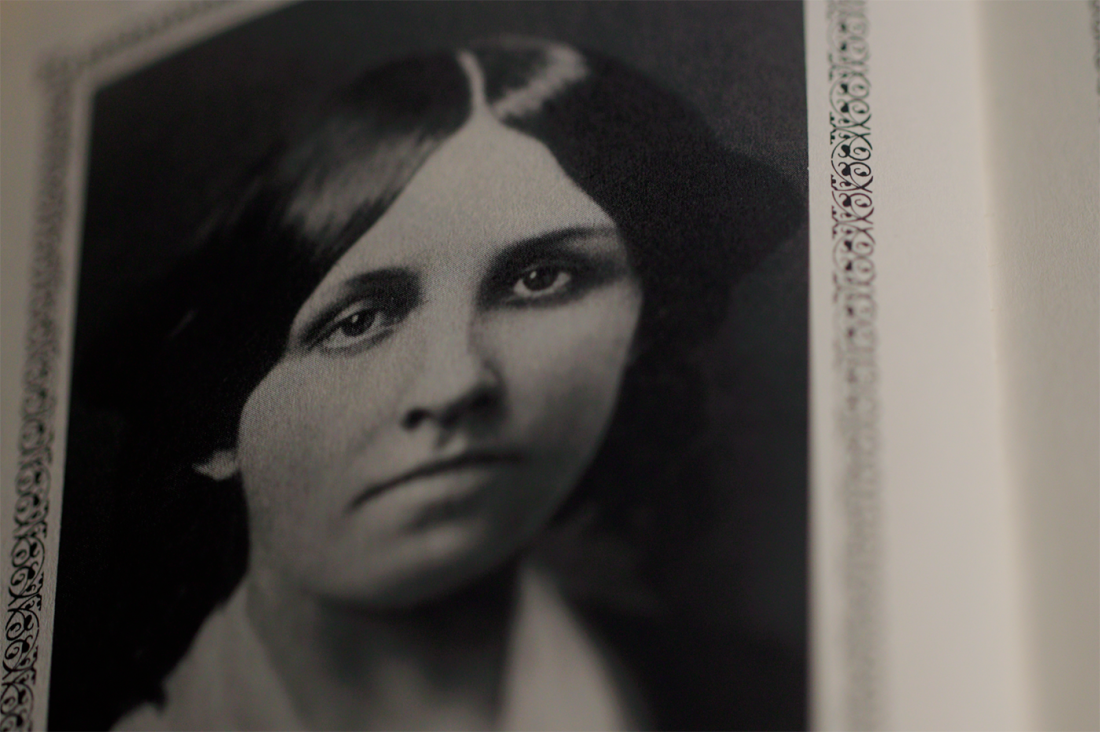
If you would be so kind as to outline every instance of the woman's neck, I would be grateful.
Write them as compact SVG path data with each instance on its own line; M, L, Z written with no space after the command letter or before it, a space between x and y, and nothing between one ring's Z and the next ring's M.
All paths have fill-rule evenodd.
M487 729L496 726L508 633L515 599L515 567L511 564L458 593L414 609L382 612L321 600L289 588L279 578L256 570L246 577L247 615L280 677L303 724L310 728L401 729Z

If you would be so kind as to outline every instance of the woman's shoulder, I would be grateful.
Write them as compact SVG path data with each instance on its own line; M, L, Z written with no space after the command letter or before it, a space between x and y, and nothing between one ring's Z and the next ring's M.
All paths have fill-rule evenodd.
M634 686L613 653L563 596L550 574L531 564L520 569L517 609L510 633L503 683L500 721L502 729L594 729L617 730L638 728L646 717L641 711ZM279 679L244 615L243 594L240 590L206 620L183 659L164 682L164 704L147 703L129 712L115 724L114 730L237 729L301 729Z
M521 568L519 601L510 640L508 664L503 695L502 727L506 729L594 729L617 730L638 728L645 716L637 702L636 691L623 666L603 641L564 598L550 574L535 564Z
M223 655L222 646L226 635L227 607L220 607L208 616L184 656L162 683L163 696L160 702L146 702L127 713L114 725L113 730L148 730L211 729L228 726L228 720L218 720L217 700L224 672L221 661Z
M171 729L166 720L153 703L145 703L124 715L111 729L117 732L125 732L146 730L150 732L158 732Z
M119 730L301 729L300 725L261 644L252 631L244 612L244 591L239 587L226 603L217 609L206 619L185 655L163 683L164 700L162 704L145 703L123 716L112 729Z

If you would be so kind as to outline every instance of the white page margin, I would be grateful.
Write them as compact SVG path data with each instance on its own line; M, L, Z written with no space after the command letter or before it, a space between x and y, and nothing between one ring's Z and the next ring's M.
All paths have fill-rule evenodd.
M851 553L851 522L843 507L844 469L851 452L838 438L837 420L844 412L833 356L838 334L825 331L835 318L829 179L828 116L826 5L807 5L811 205L812 513L814 724L820 728L850 728L866 724L893 729L1013 729L1028 720L1022 646L1021 587L1011 497L1006 488L994 360L994 337L978 91L977 12L972 3L884 2L867 4L874 212L878 401L878 545L859 579L864 588L854 592L845 552ZM845 628L852 601L874 603L872 627Z

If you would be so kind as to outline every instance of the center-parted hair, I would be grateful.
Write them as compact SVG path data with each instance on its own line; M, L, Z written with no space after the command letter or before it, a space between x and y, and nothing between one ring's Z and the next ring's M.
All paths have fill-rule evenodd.
M191 469L215 449L234 446L241 410L250 393L281 357L294 314L333 265L385 213L423 163L475 113L485 113L544 144L568 176L607 212L619 229L644 293L636 359L624 377L619 405L602 449L563 511L563 522L588 504L590 522L618 533L642 558L649 544L671 541L681 526L694 520L701 504L685 490L700 462L696 437L703 423L703 391L691 363L692 348L712 335L723 319L730 286L800 223L801 201L771 168L725 148L697 113L672 94L611 58L555 43L507 37L453 52L415 56L376 68L360 76L274 146L198 232L194 253L132 305L77 363L82 392L126 416L131 429L122 506L132 512L114 554L151 583L144 607L119 606L120 623L145 624L130 663L138 696L153 697L160 680L177 662L206 613L238 583L247 563L247 524L242 492L215 485ZM583 549L573 545L566 562L583 556Z
M92 388L107 387L108 400L137 416L152 417L169 429L187 424L182 447L191 461L200 460L214 448L233 444L243 400L280 357L293 315L334 263L379 219L424 161L483 104L499 121L544 143L573 181L611 216L620 230L645 292L640 337L645 349L683 349L708 336L723 317L728 286L786 234L797 217L797 202L774 171L724 148L696 112L643 77L611 59L558 44L526 39L504 39L452 53L412 57L374 69L359 77L258 163L228 202L207 221L197 252L143 301L141 325L129 323L124 337L100 348Z

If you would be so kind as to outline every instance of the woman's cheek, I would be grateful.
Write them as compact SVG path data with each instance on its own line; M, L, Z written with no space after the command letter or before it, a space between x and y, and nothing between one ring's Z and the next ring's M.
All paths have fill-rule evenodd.
M506 332L500 334L510 344L508 357L503 364L513 416L521 430L538 432L532 437L539 449L551 449L562 457L573 455L586 462L598 447L615 406L623 374L627 366L641 308L641 295L632 281L605 288L573 303L545 310L533 309L519 312Z
M238 458L252 526L264 543L281 544L290 551L295 544L305 548L322 537L329 536L354 485L349 485L348 473L354 458L377 425L382 399L356 399L356 394L366 388L376 395L387 393L354 360L311 356L280 362L254 390L243 409L238 436Z

